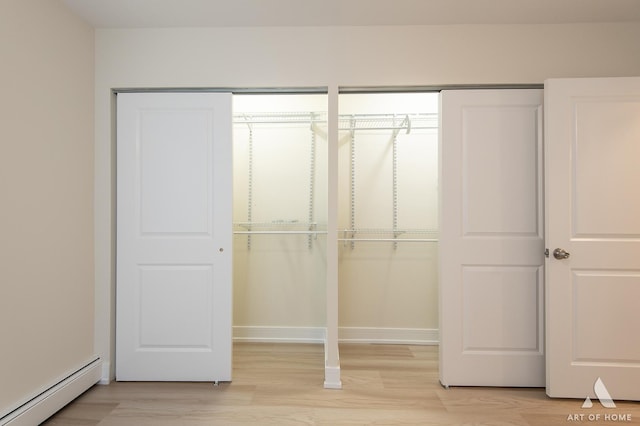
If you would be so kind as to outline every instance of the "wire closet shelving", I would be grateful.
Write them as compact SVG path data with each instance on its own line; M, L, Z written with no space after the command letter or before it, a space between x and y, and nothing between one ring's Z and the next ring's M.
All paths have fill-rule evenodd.
M270 113L259 112L234 114L234 125L246 125L249 131L248 152L248 194L247 221L234 223L234 235L247 235L247 247L251 249L251 235L307 235L309 248L313 247L311 242L319 235L327 235L326 225L317 223L314 218L316 133L322 126L327 124L327 114L323 112L288 112ZM398 242L418 242L429 243L438 241L438 231L434 229L421 228L403 229L398 227L398 187L397 174L398 170L397 157L398 134L402 132L409 134L413 130L436 130L438 126L438 116L434 113L405 113L401 114L343 114L338 116L338 130L349 131L351 139L350 162L350 229L341 230L342 237L337 240L354 247L355 242L393 242L396 248ZM279 220L267 222L253 221L253 161L254 127L264 125L304 125L310 127L310 159L308 215L305 221L293 220ZM356 207L356 177L354 172L356 160L356 132L365 130L384 130L392 132L393 154L393 224L391 228L357 228L355 219Z
M340 131L373 130L379 130L404 131L408 133L415 129L438 129L438 116L434 113L403 113L401 114L340 114L338 120L338 126ZM283 124L299 124L318 125L327 123L327 114L323 112L309 112L255 113L246 112L233 115L234 124L258 125Z

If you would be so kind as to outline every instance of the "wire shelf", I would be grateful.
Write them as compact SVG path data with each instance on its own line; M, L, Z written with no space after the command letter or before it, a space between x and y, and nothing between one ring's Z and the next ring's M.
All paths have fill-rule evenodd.
M247 112L248 113L234 114L233 119L234 124L298 124L321 123L327 123L327 114L324 112L289 112L275 113L255 112L257 113Z
M296 220L277 220L269 222L234 222L234 229L233 233L237 235L320 235L327 234L327 230L323 230L323 226L315 222L303 222Z
M439 232L435 229L421 228L399 228L395 229L387 228L357 228L353 229L344 229L340 232L351 234L377 235L398 235L402 234L417 235L425 235L438 236Z
M438 115L434 113L401 113L397 114L339 114L338 125L339 130L344 131L369 130L393 130L397 131L404 130L408 133L415 129L438 129ZM252 112L238 114L234 114L233 118L234 124L244 124L248 125L259 124L327 124L327 112L282 112L278 113Z
M437 114L425 114L365 114L343 115L339 115L339 130L346 130L350 131L363 130L393 130L397 131L404 130L408 133L414 129L438 129L438 118Z
M343 237L337 240L345 243L364 242L391 242L396 243L401 242L424 243L430 243L439 242L438 238L439 234L438 230L433 229L417 228L390 229L386 228L358 228L354 229L343 229L342 232ZM407 236L425 236L418 238L410 238Z

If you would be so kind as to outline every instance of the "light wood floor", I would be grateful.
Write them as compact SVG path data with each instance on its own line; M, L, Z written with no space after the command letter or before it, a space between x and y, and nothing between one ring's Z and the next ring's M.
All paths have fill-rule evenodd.
M592 409L581 409L582 400L559 400L547 398L543 389L467 388L442 389L438 381L438 348L433 346L379 345L340 345L343 390L324 389L323 347L319 345L293 344L258 344L242 343L234 345L234 359L233 382L214 387L211 383L151 383L119 382L106 386L95 386L47 421L45 425L121 426L126 425L144 426L265 425L535 425L547 426L574 424L640 424L640 404L616 401L617 409L605 409L595 402ZM631 415L632 422L588 422L588 414L603 416L611 413ZM568 421L568 415L584 414L584 421Z

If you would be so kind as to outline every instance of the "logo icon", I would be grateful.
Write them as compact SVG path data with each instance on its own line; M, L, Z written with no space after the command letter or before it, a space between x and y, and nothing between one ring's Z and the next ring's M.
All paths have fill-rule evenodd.
M602 405L606 408L617 408L607 389L600 377L598 377L594 384L594 390L597 397ZM583 403L582 408L589 408L593 407L593 403L588 396Z

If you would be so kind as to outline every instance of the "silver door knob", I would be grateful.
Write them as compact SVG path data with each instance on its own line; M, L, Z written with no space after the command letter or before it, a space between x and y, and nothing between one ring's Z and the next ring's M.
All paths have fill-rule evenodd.
M553 254L554 258L560 260L567 259L570 257L570 253L566 252L564 249L560 248L556 248L553 252Z

